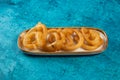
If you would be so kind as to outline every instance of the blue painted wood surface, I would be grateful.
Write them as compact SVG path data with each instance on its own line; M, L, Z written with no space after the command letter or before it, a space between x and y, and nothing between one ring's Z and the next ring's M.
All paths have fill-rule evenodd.
M0 80L120 80L120 0L0 0ZM102 29L107 33L109 40L109 44L107 50L106 50L102 53L98 55L92 56L67 57L34 57L23 54L23 52L18 49L17 44L17 39L19 35L21 32L34 26L38 21L39 21L45 24L49 27L50 26L89 26L98 28Z

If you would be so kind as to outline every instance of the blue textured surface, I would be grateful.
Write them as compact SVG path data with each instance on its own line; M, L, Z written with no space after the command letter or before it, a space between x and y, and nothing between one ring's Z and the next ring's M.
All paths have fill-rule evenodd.
M120 0L0 0L0 80L120 80ZM109 45L106 51L101 54L93 56L89 56L85 57L86 56L74 57L35 57L24 55L23 52L18 49L17 44L17 40L18 36L22 31L31 27L35 25L38 21L40 21L48 26L93 26L104 30L107 34L109 38Z

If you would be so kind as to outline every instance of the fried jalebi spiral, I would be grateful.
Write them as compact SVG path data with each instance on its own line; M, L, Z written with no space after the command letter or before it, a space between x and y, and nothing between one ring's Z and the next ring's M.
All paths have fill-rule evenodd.
M47 30L45 26L46 25L44 25L40 23L37 24L37 25L29 30L24 37L23 42L24 47L30 49L34 49L32 50L39 48L44 48L42 47L46 45L46 40Z
M83 44L82 47L83 48L87 50L95 50L96 49L103 44L103 40L101 38L99 33L95 30L88 29L84 28L81 28L81 32L83 35L84 39L85 39Z
M37 49L37 45L36 44L37 42L35 38L36 38L35 34L36 36L36 32L32 32L30 33L28 34L30 35L26 34L23 39L23 44L25 48L32 49Z
M76 29L66 29L62 30L64 31L66 38L66 42L62 45L64 45L63 48L63 50L68 50L66 51L74 50L81 47L83 43L84 39L81 33ZM78 40L76 41L74 41L74 35L78 36Z
M52 29L48 30L48 35L47 36L50 41L46 40L47 42L47 43L44 47L44 51L49 51L50 52L57 51L57 50L59 47L59 45L57 45L59 42L59 35L56 29Z
M66 51L71 51L81 48L87 50L94 50L101 46L103 44L103 40L100 35L97 31L93 29L85 28L84 27L79 29L75 28L46 28L46 26L40 23L39 23L34 27L32 28L28 31L26 33L23 37L22 40L23 47L24 47L30 50L39 50L48 52L63 51L61 50Z

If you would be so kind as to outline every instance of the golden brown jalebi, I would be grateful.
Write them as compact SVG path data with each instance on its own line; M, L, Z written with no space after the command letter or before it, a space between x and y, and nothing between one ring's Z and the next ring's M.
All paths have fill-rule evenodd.
M37 49L39 47L40 48L44 48L42 47L46 45L46 43L45 39L46 41L47 30L45 26L46 25L44 25L40 23L37 24L37 25L29 30L24 37L23 42L24 47L28 48L29 49Z
M87 29L85 28L81 28L81 31L85 40L82 46L82 48L83 48L87 50L94 50L103 44L103 40L101 38L99 33L95 30Z
M57 48L60 46L57 46L57 45L59 41L59 37L58 33L56 29L52 29L48 30L48 36L47 36L49 40L49 37L51 41L46 40L47 42L48 43L44 46L44 50L47 51L51 51L49 52L53 51L57 51ZM51 39L51 37L52 37L52 38Z
M82 48L86 50L94 50L101 46L103 44L103 40L100 35L97 31L93 29L85 28L84 27L80 29L70 28L51 28L47 29L46 26L40 23L38 23L35 27L31 28L23 37L22 39L23 47L24 47L31 50L37 50L35 49L49 52L61 51L59 50L70 51L75 50L79 48Z
M36 44L37 42L35 38L36 36L35 37L36 33L37 32L33 32L29 33L29 34L30 35L26 34L23 39L23 44L25 48L32 49L37 49L37 45Z
M66 37L66 41L63 47L63 50L68 50L66 51L74 50L81 47L83 43L84 40L82 34L76 29L66 29L62 30L64 31ZM79 38L77 42L75 44L74 38L73 34L74 36L74 34L78 36L78 38Z

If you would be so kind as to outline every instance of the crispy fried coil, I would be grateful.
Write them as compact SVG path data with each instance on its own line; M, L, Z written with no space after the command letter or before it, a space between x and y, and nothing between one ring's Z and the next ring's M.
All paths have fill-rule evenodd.
M65 42L62 48L64 50L65 50L69 51L74 50L81 47L83 43L84 39L81 33L76 29L64 29L63 31L65 35L66 39L65 38ZM76 41L75 41L74 37L75 39L74 35L78 36L78 40Z
M95 30L83 28L80 29L82 30L80 30L84 38L85 39L83 44L82 47L83 49L90 50L95 50L96 49L103 44L103 39L101 38L99 33Z
M44 25L40 23L38 23L35 27L31 28L26 34L23 39L23 46L26 48L35 50L33 49L36 49L41 48L46 45L46 40L47 30L45 26L46 25Z

